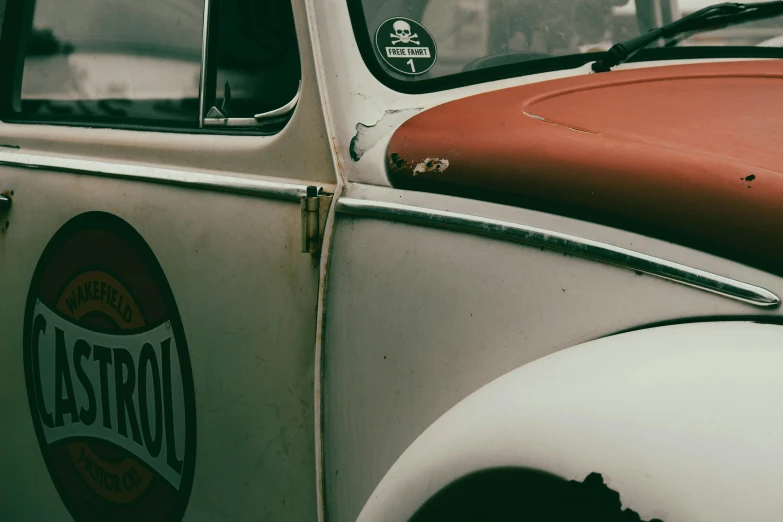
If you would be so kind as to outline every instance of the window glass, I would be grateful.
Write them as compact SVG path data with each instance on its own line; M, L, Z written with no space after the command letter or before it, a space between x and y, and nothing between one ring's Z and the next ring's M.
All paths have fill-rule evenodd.
M160 120L197 123L203 13L204 0L37 0L34 5L31 28L25 43L20 102L16 108L23 114L71 119L146 120Z
M197 129L202 126L199 119L205 0L19 0L3 27L4 71L0 71L3 119L73 124L132 125ZM275 132L286 123L288 114L254 124L253 116L283 107L295 97L302 76L291 0L211 0L208 50L203 112L215 105L229 118L249 118L248 128L262 133ZM209 132L238 131L241 127L210 127Z
M545 70L550 63L552 69L571 67L592 60L589 54L608 50L612 44L633 38L667 22L717 2L715 0L364 0L347 0L355 19L358 30L357 39L364 48L364 57L373 56L384 76L394 81L419 82L514 64L517 72ZM723 57L730 48L745 47L744 56L771 56L763 47L783 47L783 16L737 25L732 25L718 30L692 33L670 43L669 55L675 58L680 54L685 57L689 47L710 47L708 56ZM410 30L418 40L391 35L396 30L388 25L395 20L405 24L401 31ZM421 67L431 63L437 51L437 57L429 68ZM427 32L437 46L428 42Z
M295 96L301 76L300 62L292 9L290 0L221 0L219 8L219 33L217 64L217 99L225 100L225 86L228 81L231 95L226 117L248 117L284 106Z

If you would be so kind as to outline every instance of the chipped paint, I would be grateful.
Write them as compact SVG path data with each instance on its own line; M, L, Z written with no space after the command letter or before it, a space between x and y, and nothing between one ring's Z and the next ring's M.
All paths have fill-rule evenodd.
M437 173L442 173L449 167L450 163L448 159L432 158L427 158L421 163L417 164L413 171L413 175L421 174L430 172Z
M402 169L406 165L406 161L396 152L389 155L389 164L391 169L397 171Z
M370 125L366 125L360 122L356 126L356 134L352 139L350 145L350 156L353 161L358 162L366 152L370 150L383 138L388 135L411 116L423 110L423 108L409 108L411 109L391 110L385 111L384 116L375 123Z
M590 134L595 135L601 135L595 132L566 125L546 119L546 118L523 111L523 114L531 118L553 125L561 127L577 132Z

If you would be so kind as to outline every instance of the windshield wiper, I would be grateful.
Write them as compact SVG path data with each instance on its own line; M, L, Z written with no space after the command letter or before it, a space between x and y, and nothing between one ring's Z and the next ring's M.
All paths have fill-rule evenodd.
M604 58L595 62L592 67L595 72L607 72L614 66L624 63L644 48L660 39L673 37L684 33L704 31L773 17L783 14L783 1L772 1L748 4L736 3L723 3L709 6L661 27L651 30L645 34L621 43L617 43L611 47Z

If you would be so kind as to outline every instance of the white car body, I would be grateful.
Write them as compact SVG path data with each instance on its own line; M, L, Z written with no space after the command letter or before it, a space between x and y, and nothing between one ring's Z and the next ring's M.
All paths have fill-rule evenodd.
M148 243L166 275L181 316L192 366L197 440L193 483L183 520L192 522L262 520L404 522L442 487L474 471L501 465L537 469L577 481L596 471L643 517L671 521L726 520L775 521L783 508L777 489L783 457L783 425L776 409L781 390L780 325L783 314L779 307L760 307L659 277L640 277L631 269L474 233L363 215L360 209L415 209L550 231L680 264L783 296L782 277L683 245L572 218L490 202L391 188L384 158L393 132L407 119L432 107L479 93L592 73L589 65L422 94L403 94L383 85L366 67L355 40L345 0L292 0L302 66L302 93L291 121L274 136L188 133L0 122L0 192L13 190L13 203L0 236L0 401L4 417L0 443L6 450L0 475L0 519L18 521L71 520L46 468L25 396L22 325L34 270L49 240L64 223L85 212L108 212L131 224ZM332 196L317 257L301 253L302 213L300 202L310 185ZM128 83L146 98L144 82L118 67L115 77L92 76L95 98L117 83ZM191 87L198 78L198 63L180 62L161 67ZM625 64L619 70L710 61L703 59Z

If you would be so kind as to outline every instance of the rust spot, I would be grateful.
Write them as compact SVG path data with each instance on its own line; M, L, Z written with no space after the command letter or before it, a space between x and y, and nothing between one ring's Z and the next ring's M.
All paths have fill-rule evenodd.
M450 163L448 159L432 158L426 158L422 163L417 164L413 171L413 175L428 173L441 173L448 169Z
M389 157L390 165L391 170L400 170L405 166L406 162L403 158L400 157L398 153L391 153Z

